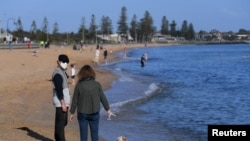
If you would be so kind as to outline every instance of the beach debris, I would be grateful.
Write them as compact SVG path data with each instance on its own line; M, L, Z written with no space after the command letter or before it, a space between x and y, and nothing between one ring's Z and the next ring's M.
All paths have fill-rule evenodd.
M33 50L35 51L32 51L32 56L37 57L39 57L37 55L38 51L37 50Z

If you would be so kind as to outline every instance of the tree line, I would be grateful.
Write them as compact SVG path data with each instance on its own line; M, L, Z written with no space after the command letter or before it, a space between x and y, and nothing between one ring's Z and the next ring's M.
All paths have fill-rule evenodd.
M64 42L65 43L72 43L82 41L86 43L95 43L101 41L95 35L109 35L114 33L113 28L113 23L109 16L102 16L100 24L97 24L95 14L91 15L89 28L86 28L85 17L81 17L81 22L78 29L76 33L72 32L68 33L59 33L59 25L56 21L52 26L52 33L49 32L49 22L47 18L48 17L44 17L41 29L39 29L35 20L32 21L31 26L29 31L25 31L23 28L21 18L19 17L16 23L16 30L11 32L12 31L6 31L12 33L14 36L19 38L28 37L30 40L39 42L40 40L53 42L56 43ZM128 24L127 12L127 8L122 6L119 19L117 23L118 27L116 33L120 34L124 39L128 39L127 35L131 35L135 42L150 42L152 37L155 33L159 32L164 35L169 35L173 37L182 37L186 40L193 40L195 37L195 32L193 24L188 22L187 20L184 20L182 24L180 29L177 29L177 24L174 20L169 22L166 16L163 16L161 22L160 30L157 31L156 27L154 25L154 21L149 11L145 11L144 17L140 18L139 20L135 13Z

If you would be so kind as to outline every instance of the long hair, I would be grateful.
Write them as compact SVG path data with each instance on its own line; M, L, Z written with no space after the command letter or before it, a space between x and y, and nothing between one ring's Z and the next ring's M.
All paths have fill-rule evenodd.
M94 71L90 65L84 65L80 70L77 75L78 76L78 80L80 81L87 78L91 78L95 79L96 77L96 75Z

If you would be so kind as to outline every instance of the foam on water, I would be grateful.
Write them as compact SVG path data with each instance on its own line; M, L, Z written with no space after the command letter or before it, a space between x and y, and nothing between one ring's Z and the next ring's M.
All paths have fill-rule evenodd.
M154 83L151 83L148 87L148 89L144 91L144 94L141 94L141 96L136 97L132 99L127 99L123 101L121 101L114 103L110 104L110 106L113 112L116 113L120 112L121 107L123 106L132 105L147 101L148 100L154 96L160 93L161 89L161 88ZM100 115L104 115L106 114L104 109L102 108L100 113L102 114Z

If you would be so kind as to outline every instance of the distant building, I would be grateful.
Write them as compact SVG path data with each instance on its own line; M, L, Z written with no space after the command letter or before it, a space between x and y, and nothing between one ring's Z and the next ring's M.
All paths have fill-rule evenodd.
M8 41L12 41L13 39L13 35L9 33L5 33L7 32L0 34L0 42L8 43L6 42Z
M125 35L123 35L115 33L116 34L104 35L96 35L96 37L104 42L117 43L123 42L124 41L128 42L133 41L133 38L129 35L131 34Z
M249 35L245 34L238 34L237 37L238 40L244 40L249 39Z
M116 43L121 42L121 36L118 34L112 34L108 35L96 35L98 39L102 40L103 42L107 42Z
M164 35L160 33L157 33L153 35L152 42L159 43L172 43L177 41L177 38L173 37L172 37L169 35Z

